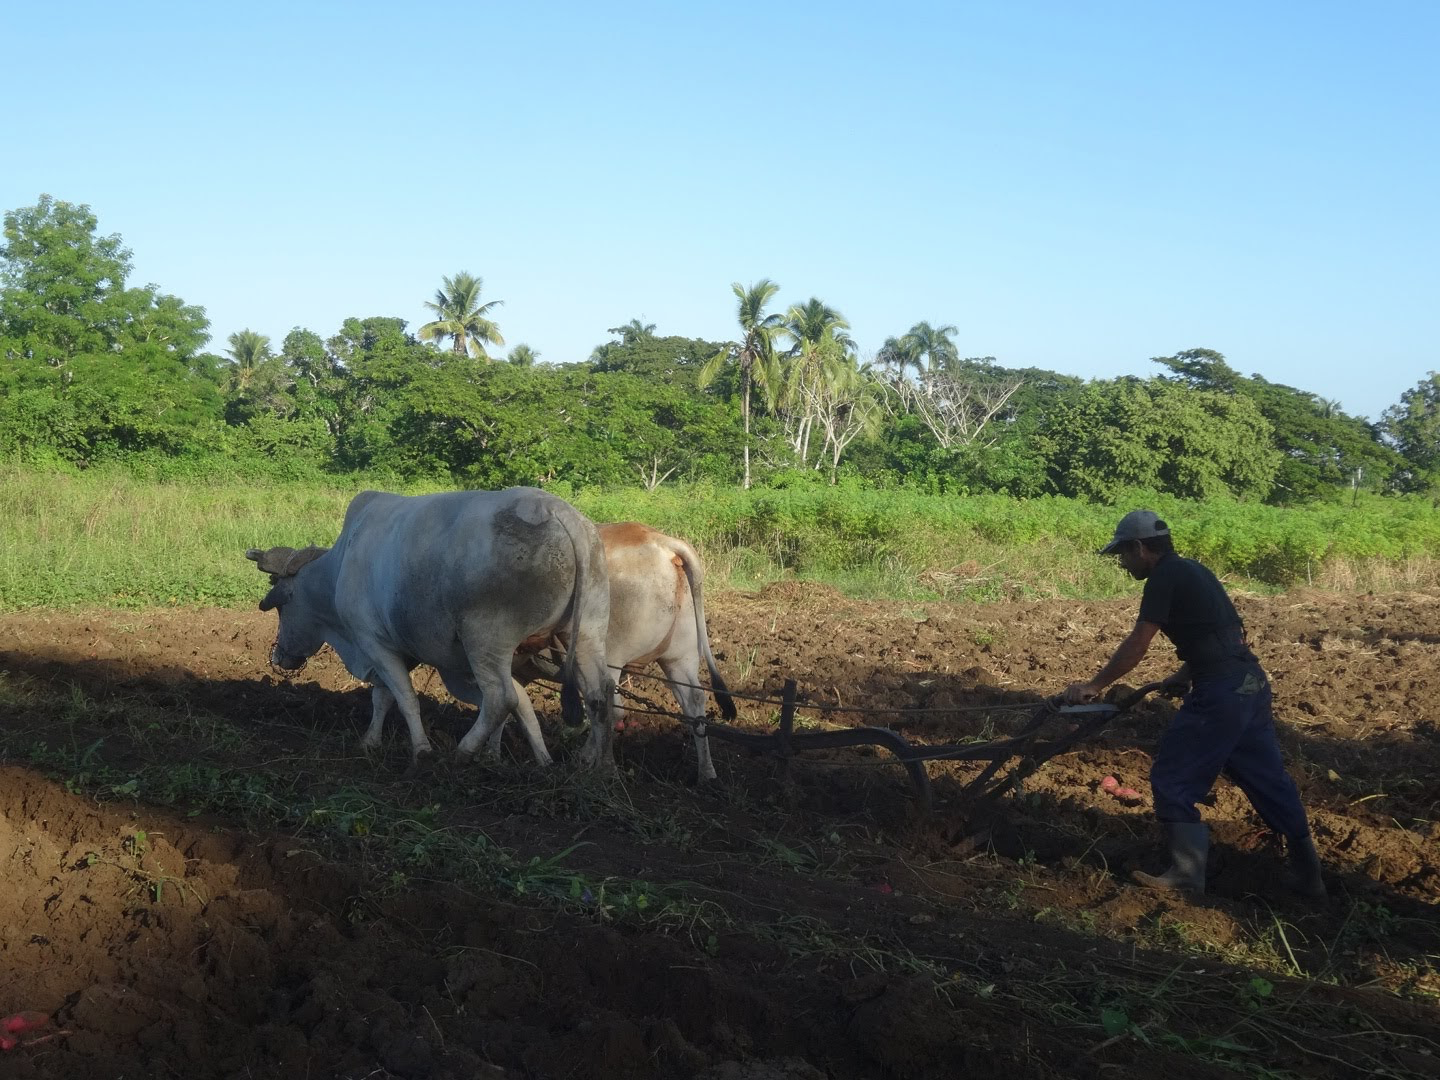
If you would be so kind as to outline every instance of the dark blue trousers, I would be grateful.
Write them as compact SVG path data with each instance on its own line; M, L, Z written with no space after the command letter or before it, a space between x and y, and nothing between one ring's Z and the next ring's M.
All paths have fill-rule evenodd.
M1262 670L1255 665L1231 673L1198 677L1160 740L1150 774L1156 817L1164 823L1197 823L1201 820L1195 804L1208 794L1222 771L1241 789L1264 822L1274 831L1286 837L1305 837L1310 831L1296 786L1285 769L1274 728L1271 688Z

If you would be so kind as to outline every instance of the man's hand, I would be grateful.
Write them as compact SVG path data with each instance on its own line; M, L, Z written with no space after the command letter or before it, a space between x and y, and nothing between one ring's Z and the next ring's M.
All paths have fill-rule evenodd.
M1061 696L1066 704L1079 704L1093 701L1098 697L1102 688L1089 681L1073 682L1066 686Z
M1190 691L1190 681L1188 677L1172 676L1163 681L1158 691L1161 696L1171 698L1178 698L1183 697Z

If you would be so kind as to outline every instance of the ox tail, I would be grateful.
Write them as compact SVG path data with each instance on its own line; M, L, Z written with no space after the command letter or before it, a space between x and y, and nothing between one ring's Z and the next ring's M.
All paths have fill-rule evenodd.
M690 590L700 653L707 667L711 683L711 689L723 717L728 720L734 720L737 715L735 703L718 669L710 644L703 604L703 569L697 554L685 541L672 537L664 538L673 554L681 560Z
M576 535L574 523L566 513L555 514L571 544L574 558L575 574L570 603L571 616L568 642L560 670L562 719L566 724L577 726L586 722L587 718L583 693L579 684L578 659L580 623L582 610L583 584L588 578L588 553L582 537Z

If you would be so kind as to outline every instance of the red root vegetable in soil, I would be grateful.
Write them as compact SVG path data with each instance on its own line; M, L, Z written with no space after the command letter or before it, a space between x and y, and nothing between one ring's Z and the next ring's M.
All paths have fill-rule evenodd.
M26 1010L3 1018L0 1023L0 1051L9 1051L20 1045L28 1045L32 1042L43 1041L53 1036L45 1036L40 1039L23 1041L18 1037L49 1025L50 1017L46 1014L31 1010Z
M1127 805L1136 805L1141 801L1142 797L1138 791L1129 787L1121 786L1116 778L1111 775L1106 775L1100 783L1101 790Z

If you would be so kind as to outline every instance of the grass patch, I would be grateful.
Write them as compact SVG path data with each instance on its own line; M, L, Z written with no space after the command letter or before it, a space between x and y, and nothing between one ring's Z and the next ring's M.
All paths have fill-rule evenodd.
M999 496L950 497L846 488L772 491L670 487L577 493L573 502L596 521L639 520L692 541L706 558L712 588L751 590L780 579L825 582L852 596L916 600L985 601L1045 597L1101 598L1133 595L1138 587L1110 561L1093 556L1122 510L1143 502L1156 507L1175 527L1181 551L1199 558L1233 584L1257 592L1295 584L1350 588L1422 588L1440 584L1440 518L1427 501L1370 497L1356 505L1286 509L1244 504L1192 504L1139 492L1121 509L1059 498L1017 500ZM257 574L242 555L248 547L333 543L349 500L366 481L335 480L334 484L150 482L113 468L58 473L0 465L0 503L10 508L0 523L0 610L48 606L249 605L262 593Z

